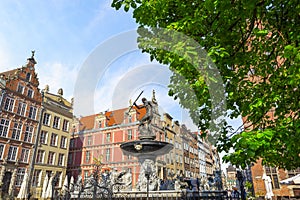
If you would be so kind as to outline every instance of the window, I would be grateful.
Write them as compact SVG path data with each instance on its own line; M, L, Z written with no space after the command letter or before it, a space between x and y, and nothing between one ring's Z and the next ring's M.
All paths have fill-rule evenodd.
M61 137L60 147L63 148L67 148L67 138L64 136Z
M26 81L30 81L31 77L31 73L28 72L26 75Z
M46 131L41 131L40 136L40 144L47 144L47 140L48 132Z
M10 146L9 149L7 159L11 161L15 161L16 160L18 147L14 146Z
M57 146L57 141L58 135L54 133L52 133L51 138L50 145L53 146Z
M64 164L64 154L59 154L58 160L58 164L59 166L63 166Z
M36 159L36 163L43 163L45 151L43 150L38 150Z
M34 120L36 119L36 116L37 108L33 106L30 106L29 114L28 117Z
M26 129L26 130L24 134L24 141L26 142L30 142L31 144L32 139L33 127L32 126L28 126L27 124Z
M28 89L27 94L27 95L29 98L33 98L33 93L34 93L32 89Z
M43 125L45 125L49 126L50 124L51 115L47 113L44 113L43 120Z
M88 136L87 141L87 145L92 145L92 136Z
M17 88L17 92L23 94L24 88L24 86L19 83Z
M55 153L50 151L49 150L48 160L48 164L54 165L55 157Z
M0 159L4 158L3 157L4 148L4 144L0 144Z
M19 140L20 138L20 136L22 128L22 124L17 122L15 122L14 125L12 132L12 134L11 138L14 139Z
M59 129L60 123L60 117L54 116L53 124L53 128Z
M41 174L41 170L35 170L33 174L32 185L33 186L40 186L40 180Z
M90 162L90 152L88 151L86 151L86 160L85 158L87 164L88 163Z
M21 186L21 185L23 181L24 176L26 171L26 168L18 168L17 173L15 185L17 186Z
M111 140L111 133L107 133L106 136L106 142L110 142Z
M74 139L70 139L70 147L74 147L74 143L75 143Z
M18 104L17 114L22 115L20 116L24 116L25 115L26 107L26 103L20 102Z
M7 136L9 125L9 120L5 119L1 119L0 124L0 136L5 137Z
M69 153L68 160L68 164L72 164L73 162L73 154L71 153Z
M132 121L132 116L130 114L128 117L128 123L131 123Z
M20 160L20 162L28 163L28 159L30 154L30 150L28 149L24 149L26 148L22 149Z
M13 112L14 100L13 98L7 97L4 104L4 110L8 111Z
M132 140L133 136L132 138L132 130L130 128L128 131L128 136L127 134L128 138L126 139L131 140Z
M88 180L87 179L89 175L88 170L85 170L84 173L84 180Z
M63 124L62 130L68 132L69 130L69 121L64 119Z
M102 121L98 121L98 128L102 128Z
M109 160L110 162L110 149L106 149L106 154L105 155L107 163Z

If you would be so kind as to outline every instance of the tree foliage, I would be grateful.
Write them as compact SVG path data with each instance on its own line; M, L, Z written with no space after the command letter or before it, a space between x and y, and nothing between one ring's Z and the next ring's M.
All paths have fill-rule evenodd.
M177 42L175 53L155 46L152 40L148 40L158 27L179 32L193 39L205 50L216 65L222 78L225 91L223 96L226 101L226 108L231 112L223 112L221 116L233 118L241 115L245 120L244 131L233 130L225 123L219 139L218 150L227 152L225 160L237 165L244 167L248 164L255 162L258 158L262 158L264 164L287 168L288 169L300 166L300 120L299 116L300 100L300 69L299 65L300 57L299 49L300 31L300 5L298 0L256 0L250 1L234 0L230 1L220 0L207 0L203 1L189 0L113 0L112 6L117 9L123 8L127 11L133 8L133 16L138 24L146 30L140 32L140 46L144 52L150 53L151 58L169 66L174 73L171 79L169 95L179 99L182 106L189 109L192 118L202 131L207 130L210 125L211 116L213 112L212 99L207 82L207 77L203 76L186 58L195 54L196 50L186 42L173 38ZM194 92L196 100L191 101L190 96L182 88L188 85ZM187 56L178 56L177 52L183 51ZM183 81L177 76L184 77ZM228 152L233 149L233 153Z

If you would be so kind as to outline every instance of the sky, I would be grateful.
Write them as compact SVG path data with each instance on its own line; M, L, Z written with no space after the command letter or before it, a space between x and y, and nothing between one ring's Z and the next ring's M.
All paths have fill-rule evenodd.
M160 111L169 113L175 119L194 131L196 128L189 117L188 112L180 107L179 103L167 95L170 72L167 66L163 66L155 62L150 62L149 55L141 53L137 46L135 30L138 26L133 18L131 10L127 13L122 10L117 11L110 6L111 0L53 0L42 1L38 0L1 0L0 5L0 71L5 71L20 67L26 63L27 58L31 56L31 51L35 49L36 70L38 74L41 90L48 84L51 93L57 93L59 87L63 89L65 98L69 100L74 97L74 111L76 116L83 116L108 110L112 110L129 106L129 100L134 100L143 91L142 97L151 98L154 89L158 103ZM240 120L229 121L237 128L240 124ZM139 98L138 103L142 103Z

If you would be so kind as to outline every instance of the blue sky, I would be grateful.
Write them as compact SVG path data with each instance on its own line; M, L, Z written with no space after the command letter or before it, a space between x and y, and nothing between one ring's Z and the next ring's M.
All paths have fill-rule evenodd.
M174 118L194 129L186 111L180 108L179 104L167 96L167 86L170 74L166 66L162 66L155 62L151 63L147 54L142 54L135 46L131 47L125 37L118 42L115 37L126 35L126 33L135 30L137 26L131 12L126 13L122 10L117 11L110 7L111 1L107 0L49 0L45 1L37 0L1 0L0 5L0 28L0 72L20 67L25 63L27 58L31 56L31 50L35 50L36 68L42 90L47 83L52 93L56 93L59 88L63 88L65 97L69 100L76 95L81 99L80 108L75 108L75 115L84 115L115 109L129 105L129 99L135 99L141 90L145 90L143 96L150 98L152 94L152 90L155 89L161 112L169 112ZM92 105L84 99L93 99ZM234 126L240 122L233 121ZM79 87L77 83L84 83ZM75 99L75 104L80 101ZM104 59L110 57L108 61ZM118 51L122 52L116 55Z
M63 88L65 97L70 100L74 95L75 85L79 78L89 79L92 77L78 74L89 57L93 52L98 51L98 55L111 48L96 50L102 44L113 37L136 29L137 26L131 12L117 11L110 7L111 1L91 0L87 1L81 0L50 0L46 1L32 0L5 0L0 2L0 28L0 70L4 71L22 66L31 55L31 50L36 50L35 57L37 62L36 69L42 90L48 84L52 93L56 93L59 88ZM76 115L85 115L110 109L115 109L129 105L129 99L135 99L141 90L145 90L143 96L151 98L153 88L155 89L161 112L169 112L175 119L187 124L191 124L186 112L180 108L179 104L167 96L167 87L170 73L165 66L150 62L148 55L142 53L136 49L113 58L105 68L102 76L97 77L95 89L82 97L92 96L95 106L85 105L91 107L91 112L85 112L87 107L82 106L79 110L75 109ZM141 75L141 70L144 66L151 68L158 67L157 75L149 76L149 71ZM98 59L90 64L88 68L96 70L104 67L99 64L103 61ZM124 85L128 85L127 89L123 88L124 94L113 92ZM125 77L132 77L133 84L127 84L131 82ZM113 44L115 49L124 43ZM84 92L84 88L80 88L79 92ZM115 101L116 97L123 101ZM160 79L155 79L159 73ZM120 97L125 95L126 99Z

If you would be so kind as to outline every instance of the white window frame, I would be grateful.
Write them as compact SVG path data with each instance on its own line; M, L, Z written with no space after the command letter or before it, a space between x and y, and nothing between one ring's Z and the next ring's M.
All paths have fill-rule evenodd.
M90 157L91 152L90 151L86 151L85 156L85 160L87 164L88 162L89 164L90 160L91 155Z
M62 130L66 132L70 131L69 130L69 121L65 119L64 118L63 123Z
M33 90L29 88L28 87L27 93L27 97L32 98L33 98L34 94L34 90ZM31 95L30 93L31 90Z
M0 120L0 136L5 137L6 137L9 130L10 120L3 118Z
M44 162L45 152L44 150L38 150L36 158L36 163L40 163L40 164Z
M13 112L14 105L15 101L15 99L11 97L6 97L3 109L10 112Z
M25 116L26 112L26 110L27 104L23 102L18 102L18 106L17 113L18 115Z
M64 166L65 155L60 153L58 159L58 165L60 166Z
M48 158L48 162L47 163L51 165L54 165L55 163L55 157L56 153L51 151L49 151Z
M44 113L43 118L43 122L42 120L43 125L50 126L51 116L52 115L48 113Z
M40 144L47 144L48 134L48 132L43 130L42 129L40 136Z
M29 118L35 120L36 119L37 109L36 107L32 106L30 106L30 108L28 116Z
M4 158L3 157L3 155L5 148L5 144L0 143L0 159Z
M52 127L56 129L59 129L60 127L60 117L56 116L54 116L53 123Z
M20 161L20 162L27 163L28 163L30 153L30 149L24 148L23 148L21 152Z
M16 179L15 184L15 186L21 186L22 183L26 172L26 168L21 167L17 169Z
M51 136L50 140L51 138L50 145L53 146L57 146L58 136L58 134L54 133L52 133ZM53 141L53 137L54 139L54 144Z
M90 135L91 136L87 136L87 144L88 146L92 145L92 136Z
M14 122L12 133L12 134L11 138L16 140L20 140L22 129L22 125L23 127L22 123L18 122Z
M67 137L63 136L61 136L60 148L65 148L63 149L67 148Z
M40 186L40 181L42 170L39 169L35 169L33 175L32 182L32 186Z
M9 149L7 156L7 160L12 161L16 161L17 156L18 152L18 147L16 146L10 146Z
M24 134L24 139L22 139L26 142L32 143L30 142L32 142L32 138L34 130L33 126L26 125L25 131Z
M23 94L24 90L24 88L25 88L23 84L19 83L17 87L17 90L15 90L19 93Z
M111 153L110 149L106 149L105 155L106 161L107 162L109 162L110 161Z

